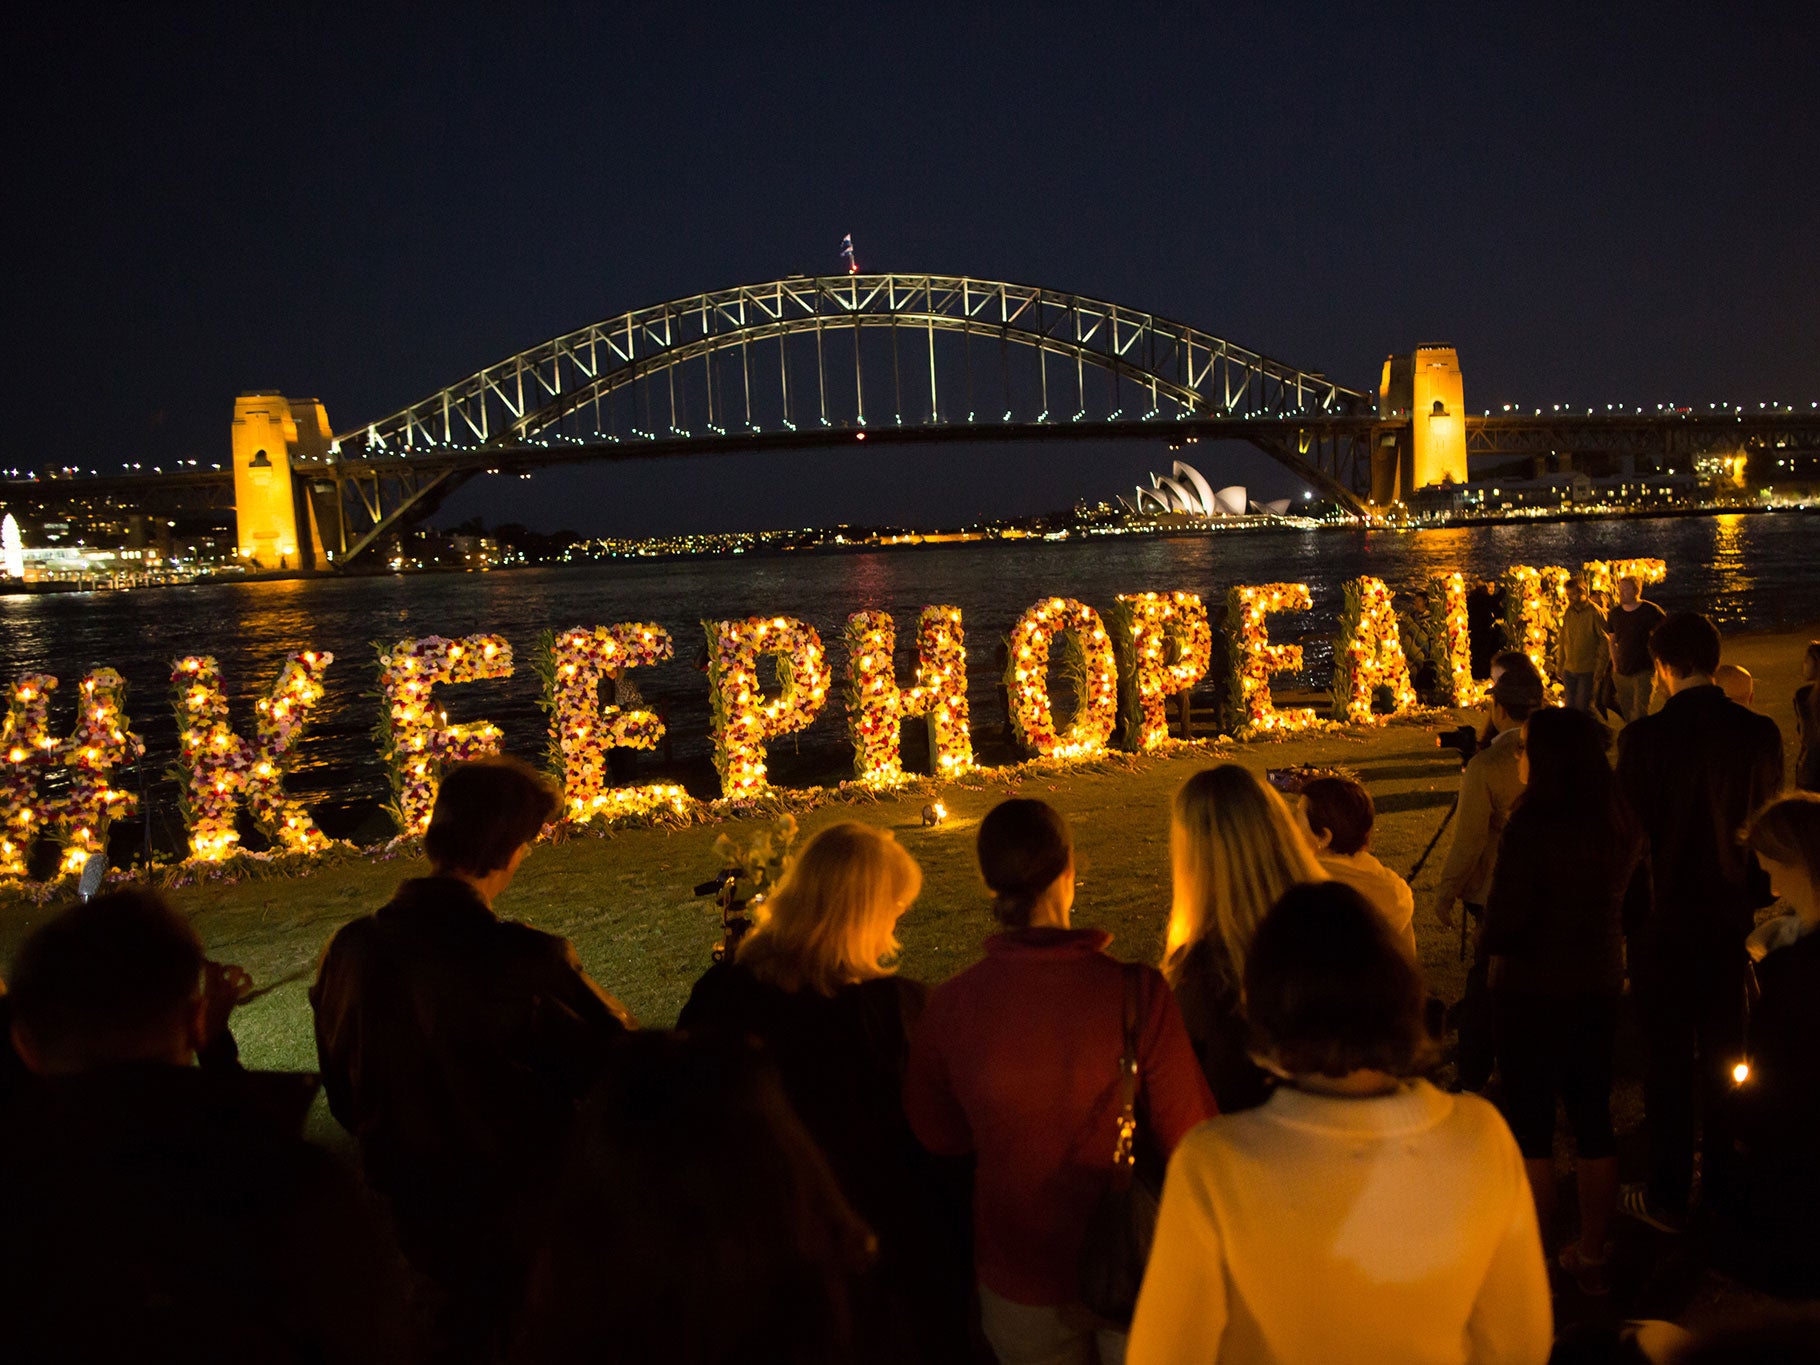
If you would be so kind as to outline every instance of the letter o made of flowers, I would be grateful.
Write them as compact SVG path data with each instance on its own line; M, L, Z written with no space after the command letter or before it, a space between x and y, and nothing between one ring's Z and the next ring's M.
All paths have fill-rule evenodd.
M1070 759L1091 757L1104 751L1117 719L1118 677L1113 643L1097 612L1073 599L1051 598L1031 606L1013 627L1008 643L1009 661L1006 679L1012 720L1024 745L1042 757ZM1049 696L1048 675L1051 646L1060 637L1069 654L1068 664L1076 673L1080 700L1067 729L1058 730Z
M752 617L742 620L706 621L715 759L724 798L736 801L756 796L767 790L766 747L769 740L806 728L823 707L832 679L817 630L794 617ZM758 677L758 659L762 654L774 657L781 692L774 698L765 698Z

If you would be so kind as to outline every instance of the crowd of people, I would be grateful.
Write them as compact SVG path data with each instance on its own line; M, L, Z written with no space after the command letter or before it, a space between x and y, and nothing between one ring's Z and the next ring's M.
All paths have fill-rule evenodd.
M149 890L120 890L64 911L37 928L10 967L0 1147L11 1181L0 1297L0 1360L786 1362L1545 1362L1556 1348L1551 1284L1594 1298L1611 1291L1613 1222L1622 1211L1670 1234L1707 1219L1739 1230L1767 1274L1811 1287L1820 1168L1820 794L1784 792L1781 734L1718 686L1720 636L1705 617L1654 610L1628 580L1609 616L1572 623L1566 699L1591 695L1586 640L1606 652L1629 718L1616 735L1586 707L1556 706L1526 655L1497 655L1484 746L1468 764L1434 909L1445 926L1464 904L1478 945L1452 1057L1421 976L1411 887L1369 852L1375 806L1362 783L1337 771L1279 787L1234 762L1188 778L1169 811L1171 897L1156 965L1120 960L1105 930L1074 925L1075 843L1064 815L1040 800L1003 800L978 825L976 859L997 927L976 963L932 988L897 973L897 925L921 892L922 870L890 833L852 820L825 825L804 846L740 943L697 981L673 1030L643 1028L584 971L571 944L495 912L558 799L546 780L514 759L479 759L446 773L423 845L431 870L332 936L311 992L322 1091L359 1150L357 1175L300 1137L316 1078L243 1070L229 1024L245 975L209 962L191 925ZM1627 991L1643 1030L1648 1179L1622 1187L1611 1111L1616 1041ZM1792 1359L1807 1325L1749 1345L1634 1333L1604 1359ZM1556 1103L1572 1135L1578 1215L1557 1243ZM1798 709L1804 765L1820 718L1817 643ZM1653 610L1640 683L1626 619Z

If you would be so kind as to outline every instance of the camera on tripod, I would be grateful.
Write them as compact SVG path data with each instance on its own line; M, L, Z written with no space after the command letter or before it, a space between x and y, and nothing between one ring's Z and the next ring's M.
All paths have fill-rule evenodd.
M1455 751L1463 768L1480 750L1479 733L1469 724L1438 734L1436 740L1437 749Z
M715 896L722 923L722 941L712 949L711 957L714 962L729 960L736 952L739 944L752 925L752 920L746 912L752 898L739 896L740 867L725 868L718 876L693 887L695 896Z
M714 897L721 917L722 939L711 951L715 963L732 960L743 938L755 924L754 910L781 881L791 861L791 848L798 834L795 818L785 812L764 827L744 831L736 837L732 832L722 832L713 847L723 869L713 878L693 887L696 897Z

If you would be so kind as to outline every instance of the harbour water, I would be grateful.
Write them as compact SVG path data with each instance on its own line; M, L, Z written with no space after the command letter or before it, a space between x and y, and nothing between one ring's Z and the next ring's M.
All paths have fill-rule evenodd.
M150 798L153 846L168 852L181 838L169 768L177 750L169 678L173 657L213 653L222 666L237 728L250 733L253 702L269 689L286 655L306 649L334 651L326 692L300 745L291 785L331 834L379 838L387 786L371 731L378 718L374 642L491 631L505 635L517 652L517 674L508 680L439 691L452 720L488 718L504 728L506 748L541 763L548 727L530 657L543 630L635 620L655 622L672 632L676 658L634 676L643 693L665 705L674 746L673 773L709 795L707 680L695 665L703 643L700 620L754 614L799 616L819 629L838 677L846 665L841 636L847 614L866 608L892 611L900 625L900 671L907 669L916 614L925 603L952 603L964 611L972 705L982 721L997 714L995 654L1014 618L1042 596L1072 596L1104 611L1119 592L1189 589L1216 601L1232 583L1307 582L1314 610L1272 619L1273 639L1305 645L1306 674L1285 686L1324 687L1343 582L1367 572L1402 590L1446 570L1489 579L1512 563L1577 566L1585 560L1655 556L1668 561L1669 579L1650 593L1666 607L1704 609L1728 632L1778 630L1820 621L1819 517L1763 514L1480 527L1416 532L1262 530L1177 538L1109 537L678 561L633 561L493 573L211 583L136 592L0 597L0 680L46 671L64 682L50 722L55 733L71 728L70 690L86 668L107 664L126 677L132 728L146 740L147 756L131 783ZM838 691L812 728L774 746L773 778L784 786L844 776L844 713ZM117 837L136 849L142 835L122 828Z

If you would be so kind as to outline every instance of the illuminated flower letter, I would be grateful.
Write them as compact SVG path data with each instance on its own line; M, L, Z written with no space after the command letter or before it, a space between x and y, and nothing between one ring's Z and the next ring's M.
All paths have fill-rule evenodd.
M105 855L107 827L113 819L133 815L137 805L136 796L112 783L110 773L116 766L143 756L143 742L128 730L124 707L125 683L112 668L98 668L83 678L76 728L62 747L62 762L71 769L68 790L54 807L62 853L60 870L65 873L79 872L91 854Z
M1168 740L1167 699L1191 688L1204 677L1211 663L1212 637L1206 609L1199 595L1179 590L1171 594L1145 593L1118 596L1109 619L1120 668L1121 708L1126 721L1121 739L1126 748L1141 751L1158 747Z
M848 725L855 751L856 778L867 785L892 786L903 778L900 753L900 722L921 715L928 725L931 766L936 777L958 776L973 767L966 688L966 670L961 612L956 606L936 605L923 608L919 629L917 686L904 692L898 688L894 664L895 628L890 614L871 610L850 615L846 630L848 657Z
M1428 591L1430 636L1436 643L1436 699L1439 704L1469 707L1481 705L1490 684L1472 677L1467 591L1463 575L1456 572L1430 578Z
M1271 700L1270 679L1274 673L1300 670L1304 657L1298 645L1271 645L1265 616L1274 612L1311 610L1311 593L1306 584L1279 583L1255 586L1234 586L1227 595L1226 634L1230 662L1232 723L1240 738L1304 730L1316 724L1312 708L1277 709Z
M546 704L551 713L550 759L562 783L564 817L578 823L665 811L681 814L691 803L681 786L665 785L614 788L608 778L608 753L613 748L656 749L664 733L664 724L656 712L601 705L600 685L604 677L672 658L673 646L668 631L652 623L630 622L592 628L578 627L545 638L539 660L546 679Z
M1332 687L1335 717L1355 724L1378 723L1387 718L1374 715L1373 700L1378 688L1388 688L1392 697L1391 716L1407 711L1417 703L1389 589L1378 577L1364 576L1344 584L1339 638L1335 648Z
M793 617L702 622L707 635L716 766L721 778L723 796L729 799L749 798L766 791L766 743L771 739L805 728L821 710L832 680L817 630ZM763 696L756 669L760 654L774 657L780 692L773 700Z
M431 703L434 686L511 677L513 670L512 646L501 636L479 634L456 640L435 636L378 647L383 715L376 731L391 777L396 799L391 811L400 830L407 835L421 834L428 825L442 771L451 765L497 751L501 731L489 722L449 725L445 713Z
M67 739L57 741L48 732L48 698L59 682L53 675L27 674L13 687L0 740L0 877L25 877L31 850L43 832L56 834L60 847L59 873L77 873L92 854L105 854L107 830L112 820L133 814L137 798L111 781L113 769L144 754L143 742L126 728L124 681L114 669L100 667L83 678L75 727ZM66 788L58 797L40 793L40 779L49 767L70 768Z
M1507 568L1502 578L1506 647L1523 651L1535 665L1546 686L1549 678L1548 661L1549 648L1565 608L1565 585L1570 575L1566 569L1552 566L1538 570L1529 566L1516 565Z
M1609 561L1597 560L1585 562L1582 567L1588 593L1603 592L1611 595L1615 606L1617 580L1626 576L1635 577L1646 587L1664 581L1667 576L1666 562L1658 557Z
M331 844L302 805L288 797L284 785L294 748L324 690L322 678L334 656L325 651L309 651L289 656L270 694L256 703L255 736L250 742L233 732L218 663L211 655L177 658L172 675L183 767L180 773L181 805L193 860L215 862L237 851L236 811L243 798L256 825L278 851L317 854Z
M20 678L12 690L4 726L0 733L0 877L21 878L27 874L27 858L45 822L46 810L38 800L39 780L43 770L58 759L58 743L48 734L48 701L50 692L58 686L57 677L30 673Z
M1069 759L1089 757L1103 753L1117 720L1117 668L1113 644L1097 613L1077 600L1051 598L1033 605L1015 624L1008 641L1009 661L1006 680L1012 719L1024 745L1040 756ZM1057 732L1049 693L1048 670L1051 644L1059 636L1063 643L1065 666L1074 677L1077 700L1075 712L1066 730Z

